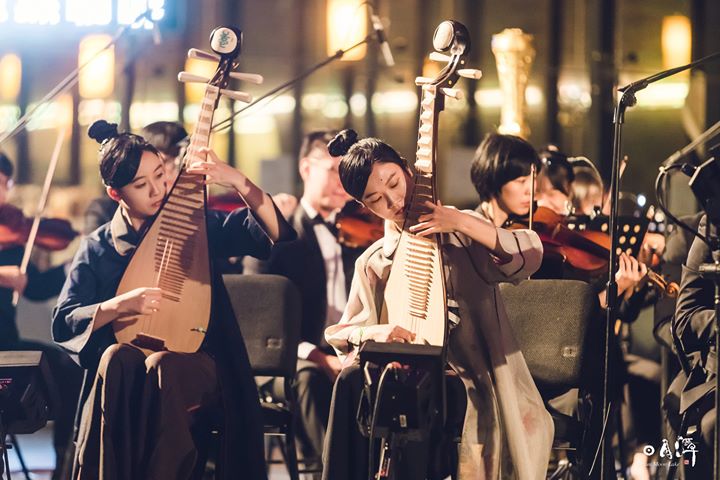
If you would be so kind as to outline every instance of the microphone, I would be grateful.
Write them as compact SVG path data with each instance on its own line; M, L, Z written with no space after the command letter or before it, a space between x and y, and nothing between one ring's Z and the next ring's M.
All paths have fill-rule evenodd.
M377 40L380 46L380 49L386 66L391 67L395 65L395 62L388 42L385 33L384 26L377 14L371 13L371 17L372 27L376 35Z

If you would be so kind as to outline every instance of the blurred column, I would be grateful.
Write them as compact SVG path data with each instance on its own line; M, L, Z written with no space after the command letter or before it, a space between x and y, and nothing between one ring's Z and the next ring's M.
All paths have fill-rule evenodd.
M136 69L135 63L139 53L137 49L137 42L135 36L131 34L127 38L126 58L122 70L123 86L121 94L121 114L120 131L130 131L130 107L134 98Z
M294 67L293 76L297 76L301 74L305 68L305 39L307 32L306 9L308 5L306 0L295 0L295 19L296 19L293 43L295 48L293 52L294 62ZM292 157L294 158L300 150L303 138L303 123L302 100L304 89L304 81L300 81L295 83L292 90L295 103L295 107L292 114L292 126L291 130L292 146ZM294 184L298 186L301 184L298 168L293 168L295 179ZM296 191L302 191L299 187Z
M79 123L79 106L80 98L78 85L77 84L71 89L72 105L72 113L71 128L69 140L70 149L69 180L69 185L79 185L81 182L81 136L82 134Z
M596 161L605 180L609 179L611 171L613 131L614 91L617 75L614 55L615 39L615 24L616 0L588 0L587 11L588 18L587 25L589 59L592 103L589 113L589 142L587 155Z
M556 145L560 145L560 130L558 122L558 83L561 64L562 40L563 24L564 20L563 11L563 0L550 0L549 5L549 18L548 61L545 95L546 101L546 123L547 141Z
M720 18L720 3L716 0L691 0L691 19L693 32L692 51L692 59L696 60L720 50L720 38L717 23ZM720 120L720 63L716 60L702 67L706 80L705 103L705 124L706 128Z
M29 155L29 145L27 132L27 128L23 127L17 134L15 138L17 149L17 159L15 159L16 175L16 183L22 184L30 182L32 177L32 173ZM24 60L23 52L17 52L21 59L22 70L20 88L17 100L17 104L20 111L20 119L27 112L30 95L30 79L32 75L29 71L29 63Z
M465 0L465 18L467 18L468 28L471 33L471 38L474 42L471 47L470 53L468 57L468 66L471 68L481 68L482 62L481 54L482 48L481 40L485 37L482 28L482 13L484 5L484 0ZM468 108L466 121L464 126L463 143L468 146L475 147L479 144L481 128L479 112L477 104L475 100L475 93L479 86L481 80L466 80L462 82L466 91L466 101Z

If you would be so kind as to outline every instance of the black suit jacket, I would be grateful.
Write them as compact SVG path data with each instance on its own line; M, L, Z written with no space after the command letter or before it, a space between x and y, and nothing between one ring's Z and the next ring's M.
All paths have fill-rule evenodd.
M310 219L303 207L299 204L288 221L297 233L297 240L276 245L269 260L263 261L247 257L243 262L244 273L252 274L265 273L282 275L290 279L300 290L302 301L302 313L301 340L320 346L327 346L324 340L324 330L327 312L327 280L324 261L314 230L314 221ZM349 292L355 261L364 250L357 248L350 248L342 246L342 255L346 292Z
M673 327L680 342L680 350L678 354L690 370L680 396L680 413L684 411L714 389L714 357L716 350L714 345L715 321L714 298L714 281L699 276L699 266L704 263L713 263L713 256L708 246L697 237L692 243L686 262L682 269L682 281L677 301L675 318ZM708 231L705 217L700 222L699 231L704 234Z

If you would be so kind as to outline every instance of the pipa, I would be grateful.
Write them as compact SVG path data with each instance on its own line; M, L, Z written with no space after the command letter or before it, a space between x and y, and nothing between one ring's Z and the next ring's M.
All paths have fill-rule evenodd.
M209 81L184 72L178 76L181 81L207 81L198 120L178 177L170 192L134 252L117 290L118 295L142 287L158 287L163 291L159 311L152 314L126 317L112 323L118 343L133 344L148 354L154 351L196 352L205 338L210 318L212 290L206 219L206 192L205 176L186 173L186 167L193 162L205 160L205 155L198 152L198 148L208 146L213 116L221 94L244 101L250 101L248 94L225 90L230 77L245 78L252 75L231 73L241 49L242 33L234 27L219 27L212 31L210 39L211 47L215 54L191 50L188 55L205 60L219 60L215 74Z
M443 21L434 32L433 45L436 51L430 54L430 60L446 62L445 66L435 78L418 77L415 82L422 87L422 96L414 180L415 185L410 202L384 294L381 323L396 324L416 334L415 342L444 347L447 335L447 305L442 253L439 235L422 237L409 232L410 227L417 224L420 216L430 212L423 202L437 203L436 168L438 114L444 109L446 96L457 99L462 98L462 92L454 88L460 76L471 78L480 78L480 70L464 68L470 45L469 34L465 26L455 21Z

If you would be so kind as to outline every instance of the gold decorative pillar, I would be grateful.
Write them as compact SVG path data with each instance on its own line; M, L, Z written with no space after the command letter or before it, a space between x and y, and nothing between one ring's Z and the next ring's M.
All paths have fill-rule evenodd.
M530 135L530 129L526 120L526 108L525 93L531 68L535 55L535 51L532 45L533 36L517 28L508 28L492 37L492 51L495 56L499 82L503 97L500 126L497 131L502 134L510 134L526 138Z

